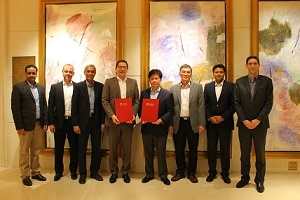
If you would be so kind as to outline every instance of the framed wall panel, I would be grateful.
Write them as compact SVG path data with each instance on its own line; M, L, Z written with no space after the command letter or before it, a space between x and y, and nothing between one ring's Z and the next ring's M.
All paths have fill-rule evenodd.
M196 0L182 1L143 0L142 60L141 68L142 80L142 89L149 87L147 75L150 70L156 68L161 70L163 74L162 87L168 89L174 84L180 82L179 69L182 64L189 64L193 69L193 81L203 84L212 81L212 67L216 64L221 63L227 66L227 80L233 81L232 58L232 33L231 0L226 0L222 1L218 0L194 1ZM200 135L199 149L200 153L206 151L206 134ZM168 137L167 151L173 152L174 150L172 137Z
M270 120L271 126L268 130L266 146L267 155L271 157L300 158L300 105L300 70L298 66L300 62L300 43L299 39L300 35L300 26L299 24L300 18L299 14L300 10L300 1L275 1L265 0L261 1L255 0L252 3L252 54L259 56L261 65L260 70L260 74L268 76L272 78L274 87L274 101L273 108L269 116Z
M63 65L68 63L73 65L75 69L75 74L72 81L78 82L85 79L84 72L84 67L88 64L95 64L97 71L95 79L103 83L106 79L115 75L115 64L117 60L123 58L124 28L124 0L40 0L40 20L39 43L39 82L46 86L46 92L48 95L51 85L60 81L63 79L61 72ZM54 148L54 141L53 134L47 133L47 148ZM108 150L108 143L104 142L102 147ZM107 140L107 136L105 133L104 140Z

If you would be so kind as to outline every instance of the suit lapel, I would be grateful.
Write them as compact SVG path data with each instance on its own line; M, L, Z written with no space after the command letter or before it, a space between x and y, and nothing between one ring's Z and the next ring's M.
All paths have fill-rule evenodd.
M190 86L189 101L189 105L190 105L194 97L195 92L196 94L194 84L192 81Z
M63 101L64 103L64 98L63 85L63 81L59 83L58 92L59 95L62 102Z
M253 99L254 99L257 93L259 86L261 83L261 79L259 75L258 75L255 86L254 90Z
M31 90L29 83L28 84L25 80L24 85L24 86L27 91L31 96L34 101L35 101L34 97Z
M114 88L116 91L118 99L119 98L121 98L120 86L119 85L117 77L114 77L113 82ZM126 91L126 96L127 94L127 89ZM126 86L127 88L127 85Z

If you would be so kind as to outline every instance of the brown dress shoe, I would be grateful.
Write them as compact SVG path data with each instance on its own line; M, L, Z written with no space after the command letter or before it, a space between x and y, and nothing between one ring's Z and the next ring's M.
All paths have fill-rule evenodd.
M171 178L171 182L172 181L174 182L179 180L186 177L184 176L186 175L179 174L177 174Z
M197 183L198 181L198 179L193 175L191 175L187 177L192 183Z

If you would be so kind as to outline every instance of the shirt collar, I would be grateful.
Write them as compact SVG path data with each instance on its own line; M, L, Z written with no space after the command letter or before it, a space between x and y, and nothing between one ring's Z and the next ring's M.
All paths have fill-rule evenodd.
M37 85L36 81L34 85L33 85L26 80L27 84L31 87L33 88L38 86Z
M63 86L70 86L74 85L73 84L72 80L69 84L69 85L64 81L63 82ZM87 83L88 85L88 82Z
M181 82L180 85L181 83L181 89L186 89L190 88L191 82L190 82L184 86Z
M94 86L94 82L93 80L93 84L89 84L89 83L86 79L86 83L88 87L93 87Z
M215 80L215 87L222 87L224 84L224 79L219 85Z
M251 79L249 75L248 76L249 82L251 83L256 82L256 81L258 77L258 75L255 77L253 81Z
M154 94L155 94L159 92L160 92L161 88L160 86L157 90L153 90L150 86L150 92Z
M127 81L127 77L125 76L124 80L123 80L117 76L116 76L118 81L125 82Z

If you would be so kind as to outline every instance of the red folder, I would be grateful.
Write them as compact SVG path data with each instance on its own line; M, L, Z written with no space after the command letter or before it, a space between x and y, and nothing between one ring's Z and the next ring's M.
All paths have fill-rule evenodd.
M116 115L120 122L125 122L129 121L133 119L132 104L132 98L117 98L119 99L115 99L115 105Z
M141 114L142 121L149 122L156 122L158 119L159 100L160 99L143 99L142 105L142 109Z

